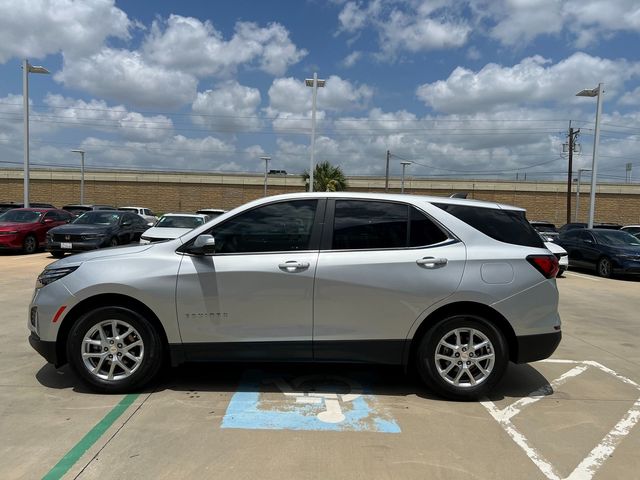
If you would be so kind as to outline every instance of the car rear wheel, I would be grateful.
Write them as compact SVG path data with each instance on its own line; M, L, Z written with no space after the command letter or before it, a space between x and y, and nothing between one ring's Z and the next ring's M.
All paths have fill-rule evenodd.
M599 258L597 265L597 272L599 276L606 278L610 278L612 274L612 264L610 259L606 257Z
M23 242L23 249L22 247L23 252L27 254L31 254L35 253L38 247L38 243L36 238L35 236L30 234L26 236Z
M156 329L143 317L134 311L120 307L100 307L81 316L71 329L67 345L67 357L73 369L81 379L95 390L107 393L124 393L134 391L155 378L162 364L162 342Z
M503 335L493 324L481 317L473 315L454 315L441 321L423 337L417 350L417 369L423 381L437 393L446 398L454 400L475 400L488 394L504 374L508 360L508 348Z

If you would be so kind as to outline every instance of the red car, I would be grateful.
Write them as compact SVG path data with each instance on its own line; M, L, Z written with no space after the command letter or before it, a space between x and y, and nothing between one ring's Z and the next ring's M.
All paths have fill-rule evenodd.
M74 218L70 213L63 210L46 208L20 208L10 210L0 215L0 249L6 249L21 250L28 254L36 252L39 247L45 245L46 241L46 234L48 230L56 226L67 223Z

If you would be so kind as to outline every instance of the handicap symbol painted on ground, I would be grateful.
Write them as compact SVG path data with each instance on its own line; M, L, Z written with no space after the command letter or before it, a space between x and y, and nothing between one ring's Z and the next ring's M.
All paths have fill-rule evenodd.
M358 381L344 377L329 375L312 375L289 379L281 375L266 375L259 371L251 370L244 375L238 391L233 395L222 422L221 428L250 429L357 431L400 433L400 427L374 395L366 392Z

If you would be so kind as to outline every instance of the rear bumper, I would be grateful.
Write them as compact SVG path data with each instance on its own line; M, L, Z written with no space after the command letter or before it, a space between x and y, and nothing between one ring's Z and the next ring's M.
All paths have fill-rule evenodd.
M560 342L562 337L561 331L551 333L521 336L516 337L518 345L517 356L514 363L527 363L545 359L549 357L554 353Z
M50 342L41 340L38 335L33 332L32 331L29 337L29 342L32 347L48 362L56 366L58 366L57 360L56 342Z

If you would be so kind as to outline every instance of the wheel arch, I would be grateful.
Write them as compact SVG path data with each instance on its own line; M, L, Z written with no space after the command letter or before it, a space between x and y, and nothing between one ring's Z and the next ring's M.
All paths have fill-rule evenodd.
M404 348L403 363L406 368L412 365L412 361L422 338L440 321L450 316L454 315L469 314L478 315L490 322L504 335L508 347L509 355L509 360L514 361L518 356L518 343L514 330L504 316L491 307L481 303L469 301L461 301L448 304L441 307L429 314L421 323L413 336L409 341L408 348Z
M163 343L165 355L169 355L168 340L165 330L156 314L142 302L126 295L109 293L110 294L101 294L86 298L74 306L65 316L57 335L56 344L57 364L62 365L68 362L66 353L69 334L74 323L84 314L96 308L103 307L122 307L127 308L138 313L148 320L157 331Z

